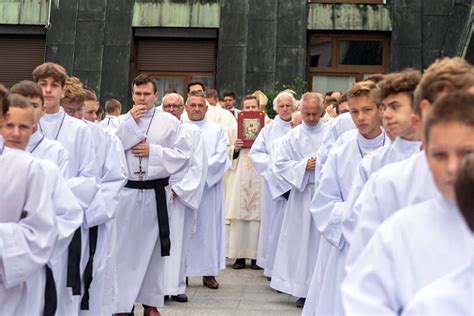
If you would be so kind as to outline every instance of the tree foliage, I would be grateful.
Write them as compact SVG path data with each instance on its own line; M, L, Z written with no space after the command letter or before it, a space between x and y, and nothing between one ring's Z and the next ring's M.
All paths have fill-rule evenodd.
M290 84L283 84L276 80L274 83L273 89L269 91L263 91L268 98L268 102L266 106L267 113L270 118L273 118L277 115L273 108L273 101L280 92L288 89L295 92L295 97L298 101L304 93L308 91L307 86L307 82L299 77L295 77Z

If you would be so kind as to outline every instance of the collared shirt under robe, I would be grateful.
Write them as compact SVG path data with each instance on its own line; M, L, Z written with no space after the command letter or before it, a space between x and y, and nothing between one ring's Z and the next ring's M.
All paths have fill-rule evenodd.
M196 226L196 230L191 239L187 256L186 273L187 276L217 276L220 270L225 269L225 248L226 244L225 239L224 210L224 188L222 179L230 164L227 152L227 138L222 129L217 124L204 120L191 122L200 128L204 142L204 146L207 157L208 167L206 181L201 201L197 211Z
M288 133L291 129L291 122L282 120L279 116L276 116L272 124L266 126L261 130L249 152L249 158L257 172L265 179L264 199L264 203L260 221L260 229L258 242L257 263L260 267L264 268L264 276L272 277L274 259L275 257L283 216L283 210L286 205L287 200L282 195L291 189L291 186L280 177L275 174L271 167L272 153L273 143Z
M288 293L296 297L306 297L315 264L320 235L311 216L310 205L315 188L315 172L306 170L307 160L311 157L315 157L327 128L325 124L320 122L314 126L308 126L304 122L282 137L276 151L271 154L275 156L274 171L292 186L288 202L284 211L284 216L274 264L274 268L271 283L271 287L282 292Z
M454 203L445 199L440 193L435 193L436 197L421 203L400 210L380 225L370 241L350 269L341 287L343 304L346 315L400 315L421 289L437 279L467 264L472 259L472 234Z
M117 227L116 255L117 261L118 291L118 306L116 312L130 312L135 302L151 306L160 307L164 304L164 259L161 255L156 199L154 190L146 190L123 188L120 194L118 210L116 219ZM145 173L144 180L160 179L169 177L185 167L189 159L189 148L185 140L179 132L180 122L170 114L151 108L136 122L129 112L123 116L117 134L123 145L125 152L129 180L139 181L139 177L137 173L139 169L140 159L132 153L132 148L139 143L146 141L150 147L149 157L142 157L141 166ZM166 186L167 197L169 197L169 186Z

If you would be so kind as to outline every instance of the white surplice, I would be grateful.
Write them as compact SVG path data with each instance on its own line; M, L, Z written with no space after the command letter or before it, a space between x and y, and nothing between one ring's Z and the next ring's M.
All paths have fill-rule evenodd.
M348 200L351 206L345 209L342 218L342 227L344 238L348 244L350 242L356 219L352 207L358 198L364 186L372 174L386 165L400 161L408 158L420 151L421 145L421 141L410 141L397 137L389 146L385 146L373 152L365 157L360 164L354 177L351 188Z
M436 197L421 203L400 210L383 223L379 227L348 273L341 287L343 304L346 315L399 315L422 288L439 278L467 264L471 260L472 242L472 235L455 204L445 199L439 193L435 193Z
M201 129L201 131L204 142L204 146L207 157L208 165L207 176L202 198L197 211L196 224L196 230L191 239L187 256L186 273L187 276L217 276L220 270L225 269L225 237L224 214L224 191L222 179L230 164L227 152L227 138L222 129L217 124L203 120L200 121L190 121Z
M264 206L261 214L257 256L257 264L264 269L264 276L272 277L274 259L275 257L283 216L283 210L286 205L287 200L280 196L291 189L290 185L274 173L271 167L272 151L274 142L288 133L291 129L291 122L282 120L279 116L276 116L272 124L264 127L260 132L250 150L249 157L255 169L265 179L264 200Z
M66 149L59 142L52 140L47 137L38 129L30 138L29 142L25 150L29 152L37 158L46 161L45 166L47 173L48 186L52 189L52 197L55 211L57 218L57 223L59 234L58 240L52 257L49 263L54 278L58 300L57 305L57 314L61 314L70 313L72 301L70 290L66 286L68 247L74 233L81 225L83 221L83 211L66 181L70 172L69 167L68 155ZM60 170L56 170L50 164L56 166Z
M352 130L356 128L351 116L350 113L345 113L338 115L335 119L331 121L329 126L325 134L321 145L318 151L318 162L321 166L325 163L330 151L335 144L339 137L347 131Z
M351 231L350 236L350 247L347 255L346 264L346 269L350 269L351 264L355 261L381 223L401 208L422 202L434 197L437 191L427 161L426 156L424 151L420 151L407 159L387 165L371 175L353 206L352 211L353 215L356 219L354 228L352 228L345 223L344 227Z
M109 241L115 241L115 237L111 235L115 233L115 219L118 207L118 203L120 192L126 181L126 168L124 164L125 160L123 147L119 139L114 135L101 128L98 122L94 122L84 121L87 125L91 133L94 144L95 155L96 159L94 162L96 180L100 187L101 197L97 196L100 202L94 203L95 213L95 217L90 216L85 218L87 227L98 226L96 249L93 262L93 280L90 286L89 310L80 310L80 315L97 315L102 312L104 305L107 305L114 298L106 296L104 301L105 280L107 261L115 260L109 256L114 255L113 250L113 246L109 246ZM114 312L109 305L107 312ZM86 248L87 253L90 248ZM89 255L85 257L89 260ZM113 284L108 284L108 286L113 286Z
M56 224L56 219L49 189L46 180L46 175L41 163L29 154L19 150L2 147L0 149L0 274L0 305L1 313L5 315L43 315L45 280L45 266L52 254L58 234Z
M76 198L63 175L57 165L52 160L48 160L48 157L37 157L34 150L33 154L39 159L42 159L41 162L46 174L47 186L50 190L51 197L56 217L58 232L58 240L55 246L53 254L48 263L52 271L56 288L57 299L58 298L56 311L58 315L70 312L71 302L70 290L66 286L68 247L73 237L74 232L81 227L83 220L83 211L76 199ZM30 295L38 295L29 288Z
M59 142L46 137L39 128L35 133L32 134L26 148L25 147L25 151L32 153L36 157L40 159L47 160L51 161L59 167L63 176L68 180L70 172L69 165L69 159L67 151Z
M471 244L471 262L461 268L450 273L431 283L419 291L413 299L409 303L403 311L401 315L406 316L427 316L450 315L459 315L474 316L474 235Z
M157 208L154 190L144 190L124 188L120 192L119 207L116 218L117 228L117 242L116 246L118 289L118 305L115 312L130 312L135 302L151 306L162 307L164 302L164 259L161 255L161 248L157 215ZM146 172L143 180L149 180L166 178L177 172L187 164L189 157L189 148L185 140L179 132L180 122L171 114L159 111L152 107L136 122L129 112L123 116L117 134L123 145L126 157L129 180L139 181L137 173L141 160L132 153L132 148L137 144L146 140L150 147L149 156L142 159L141 163L142 169ZM171 198L168 185L166 191L167 199Z
M81 227L81 260L80 264L81 270L81 280L89 254L88 249L89 242L88 229L86 223L93 222L96 214L94 205L101 204L102 202L100 191L95 179L95 166L94 168L95 155L91 133L84 122L75 118L71 117L65 113L61 106L59 111L53 114L44 114L39 123L41 132L49 139L57 140L66 150L68 154L69 176L68 182L83 211L83 224ZM58 313L62 313L62 308L72 315L77 315L79 311L79 306L81 297L77 295L72 296L72 291L69 287L62 293L67 293L58 305Z
M188 145L191 149L189 162L186 167L174 174L170 178L170 185L172 190L176 193L177 197L168 200L168 204L170 228L170 238L172 246L169 257L165 258L165 295L176 295L185 293L186 285L186 259L192 234L195 231L197 210L199 206L207 177L207 156L204 148L204 144L200 129L189 121L181 121L181 125L180 132L183 133Z
M120 122L117 118L117 116L115 116L107 114L103 120L99 122L99 124L102 128L111 133L115 134L120 124Z
M358 132L350 140L330 152L327 160L319 176L319 183L311 203L311 212L317 228L321 235L319 251L309 291L303 312L304 315L342 315L339 286L344 276L344 266L346 251L344 247L345 243L341 228L341 220L344 209L348 207L347 200L353 179L359 164L367 154L389 143L388 138L384 132L373 139L367 139Z
M308 126L305 122L294 128L283 137L273 153L275 158L273 167L275 172L292 186L288 202L284 211L284 216L274 264L274 268L271 283L271 287L282 292L288 293L296 297L306 297L316 260L320 235L311 216L310 205L315 188L315 172L306 171L307 160L311 157L315 157L327 128L325 124L320 122L314 126Z

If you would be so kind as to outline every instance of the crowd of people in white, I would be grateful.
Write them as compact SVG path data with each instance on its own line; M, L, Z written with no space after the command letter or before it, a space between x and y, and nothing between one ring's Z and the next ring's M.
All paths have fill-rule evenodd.
M242 98L241 110L235 109L235 93L225 91L221 101L216 91L199 82L189 83L186 98L172 90L160 98L154 78L141 73L131 83L133 107L124 115L117 100L106 101L106 118L98 119L99 103L95 93L57 64L45 63L33 70L33 81L20 81L8 90L0 84L0 315L130 315L136 304L143 304L145 315L159 315L167 297L179 302L187 302L186 289L188 277L202 277L203 286L218 290L217 276L226 266L226 258L235 259L233 269L244 269L249 258L251 269L262 269L272 289L294 296L304 315L474 315L474 160L474 67L464 60L459 57L436 60L424 73L411 69L375 76L353 84L346 93L305 92L298 101L293 90L281 91L272 102L276 115L272 121L263 110L268 100L260 90ZM261 112L263 128L250 146L240 131L245 112Z

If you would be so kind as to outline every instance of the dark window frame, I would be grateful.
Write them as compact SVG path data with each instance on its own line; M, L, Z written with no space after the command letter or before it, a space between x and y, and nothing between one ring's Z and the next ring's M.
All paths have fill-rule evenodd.
M311 0L310 3L333 4L385 4L384 0Z
M328 76L355 76L357 81L362 81L364 78L364 74L386 73L389 69L389 58L390 40L389 35L382 33L377 34L357 33L332 33L314 32L308 34L307 59L307 68L308 88L311 89L312 85L313 76L317 75ZM339 42L345 40L359 40L363 41L370 40L380 40L384 41L382 55L382 65L349 65L339 64ZM331 38L331 67L310 67L311 57L311 40L315 37L320 37Z

